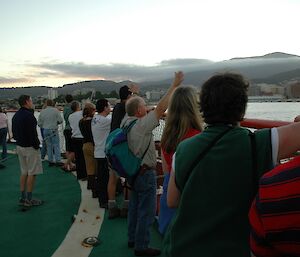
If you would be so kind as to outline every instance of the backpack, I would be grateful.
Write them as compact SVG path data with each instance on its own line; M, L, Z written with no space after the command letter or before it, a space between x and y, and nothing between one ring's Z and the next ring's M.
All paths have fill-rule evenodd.
M148 146L142 157L142 158L135 156L129 148L127 139L127 135L131 129L137 121L137 119L129 123L129 125L118 128L111 132L108 136L106 141L105 150L106 155L111 168L117 172L119 176L126 178L134 177L140 169L141 163L150 145L151 139Z

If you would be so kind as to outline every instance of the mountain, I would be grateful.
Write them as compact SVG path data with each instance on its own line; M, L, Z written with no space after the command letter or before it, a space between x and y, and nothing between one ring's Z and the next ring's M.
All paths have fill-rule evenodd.
M300 81L300 68L298 69L297 69L285 72L279 73L275 75L265 78L261 78L253 79L252 81L256 83L262 83L275 84L279 82L281 82L288 81L293 79L298 80Z
M268 59L272 58L270 59L279 58L288 58L299 57L299 56L291 54L289 54L281 52L272 52L274 53L269 53L265 55L260 56L246 57L236 57L229 60L235 60L252 59Z
M185 73L184 84L190 85L199 86L211 76L216 73L229 71L230 72L235 72L243 74L249 80L256 83L272 83L278 84L285 81L298 78L300 77L300 56L277 52L261 56L242 58L232 58L234 59L214 63L196 71ZM158 88L161 86L165 88L172 82L172 77L161 81L149 82L144 83L150 88Z
M267 83L278 84L290 80L300 78L300 56L279 52L275 52L260 56L237 58L218 62L214 62L206 60L196 59L178 59L162 61L162 65L150 69L152 79L148 79L139 83L142 92L155 89L165 89L169 86L173 78L169 75L178 70L183 70L185 74L184 84L189 85L199 86L212 75L218 72L230 71L237 72L242 74L251 81L255 83ZM57 88L59 94L70 94L77 90L88 89L93 89L104 93L108 93L114 90L118 91L122 85L131 83L131 81L116 82L109 80L92 80L90 81L83 81L64 85L63 87ZM42 87L18 88L0 88L0 99L11 98L16 98L22 94L28 94L34 97L39 96L46 96L50 87L40 86Z

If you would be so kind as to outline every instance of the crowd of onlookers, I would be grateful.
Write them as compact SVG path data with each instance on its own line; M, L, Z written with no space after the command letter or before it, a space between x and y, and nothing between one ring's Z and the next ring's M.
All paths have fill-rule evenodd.
M300 148L300 122L276 128L258 130L253 132L239 126L246 112L248 83L243 76L231 73L215 74L202 85L200 96L195 88L181 85L184 77L182 72L176 72L173 83L154 109L148 110L144 99L137 95L139 90L136 85L120 87L120 102L114 108L110 118L111 107L107 99L99 99L96 104L86 103L82 109L80 103L73 100L71 95L66 96L66 105L63 112L65 123L64 133L66 145L66 162L62 163L59 145L58 127L63 121L61 114L55 107L52 100L46 100L46 108L42 110L37 121L32 114L32 102L30 96L21 96L19 102L21 107L12 120L13 135L17 142L17 152L19 157L21 170L20 189L21 193L20 204L28 207L42 204L41 200L32 198L32 192L36 174L40 174L42 170L40 154L44 157L47 152L49 166L60 166L66 171L76 171L77 179L87 180L87 188L91 190L92 197L98 197L100 207L109 210L108 218L127 217L128 223L128 248L134 248L135 256L155 256L161 254L160 250L149 247L150 239L150 228L155 220L156 204L156 167L157 159L152 132L168 109L161 141L162 165L164 173L163 192L160 198L160 211L158 217L158 230L164 236L163 251L164 256L200 256L213 257L226 256L231 257L252 256L300 256L300 158L296 158L285 164L278 165L280 160L290 157ZM128 134L128 144L131 151L143 160L137 175L124 182L124 200L121 209L116 203L116 193L120 179L117 173L110 167L105 154L105 143L109 133L120 127L126 126L136 121ZM44 143L41 154L36 129L37 123L41 129ZM0 135L5 134L5 122L0 111ZM3 148L2 158L6 159L6 152Z

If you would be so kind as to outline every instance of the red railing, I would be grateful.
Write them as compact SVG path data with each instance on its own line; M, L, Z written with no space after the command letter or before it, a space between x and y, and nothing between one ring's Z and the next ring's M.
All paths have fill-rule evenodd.
M270 120L256 119L245 118L241 123L241 126L251 128L257 129L268 128L277 127L287 125L292 123L293 122L281 121Z

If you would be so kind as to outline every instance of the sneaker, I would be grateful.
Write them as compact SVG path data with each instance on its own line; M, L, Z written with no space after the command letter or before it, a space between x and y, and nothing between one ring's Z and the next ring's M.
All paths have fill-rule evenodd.
M120 217L123 218L127 218L128 210L128 208L122 208L120 211Z
M28 207L34 206L38 206L43 204L43 201L38 199L33 199L29 200L27 198L24 202L23 206Z
M108 211L109 215L108 213L108 219L112 219L116 218L120 216L120 209L116 207L115 207L108 209Z
M25 202L25 199L21 198L20 197L18 204L19 206L23 206Z
M55 166L55 163L53 162L49 162L48 166L50 167Z
M159 249L151 248L147 248L143 250L135 250L134 253L135 251L135 256L157 256L161 254L161 251Z

